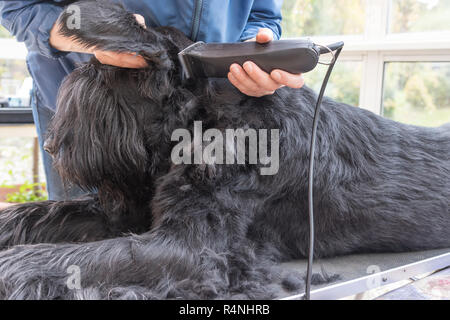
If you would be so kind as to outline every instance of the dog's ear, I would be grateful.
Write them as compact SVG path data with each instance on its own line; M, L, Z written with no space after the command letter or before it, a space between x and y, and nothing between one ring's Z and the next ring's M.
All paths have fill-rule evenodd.
M174 63L173 58L169 57L166 38L160 33L151 28L147 29L139 23L133 13L129 12L120 4L115 3L111 1L101 0L96 1L88 0L78 1L66 7L59 17L57 22L60 27L59 31L62 36L68 37L87 49L95 49L106 51L134 53L142 55L149 63L152 68L170 69L174 67Z
M127 200L148 196L142 188L147 185L151 169L148 164L150 153L145 144L145 122L148 115L148 101L138 93L137 76L140 71L110 67L91 63L77 69L65 79L59 93L56 113L51 123L45 148L53 157L55 166L64 181L73 183L86 190L98 192L100 198L110 202L105 204L112 212L125 209Z

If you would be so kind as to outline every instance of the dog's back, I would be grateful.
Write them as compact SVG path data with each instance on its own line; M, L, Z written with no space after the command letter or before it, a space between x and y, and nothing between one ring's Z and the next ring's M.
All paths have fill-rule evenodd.
M319 127L314 186L316 224L316 252L319 257L354 252L404 251L421 250L450 246L450 124L435 128L420 127L398 123L362 109L325 99ZM284 246L291 257L307 252L306 240L308 235L306 189L307 159L313 112L316 96L309 88L298 90L285 88L278 91L278 96L271 97L268 106L283 115L284 119L280 119L282 131L281 145L288 146L289 150L279 152L286 155L280 162L280 171L272 188L282 195L282 202L276 195L264 204L264 211L260 213L262 220L257 222L255 234L261 234L261 230L269 229L273 239L280 239L280 247ZM258 109L264 118L264 106Z

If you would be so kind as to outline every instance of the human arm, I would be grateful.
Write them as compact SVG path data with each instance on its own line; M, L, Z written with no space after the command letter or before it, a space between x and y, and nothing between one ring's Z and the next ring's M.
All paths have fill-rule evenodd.
M50 46L49 40L51 28L58 17L63 10L63 0L48 1L44 2L39 0L29 0L27 1L0 1L0 23L20 42L25 42L28 51L38 52L46 57L55 58L63 53Z
M103 64L113 65L114 66L128 68L142 68L148 66L144 58L133 53L121 53L99 50L95 48L87 48L81 45L76 41L74 39L63 36L60 32L60 26L57 21L53 26L50 32L50 45L54 48L60 51L71 52L78 52L92 54ZM144 17L138 14L135 14L136 20L145 27L145 21Z

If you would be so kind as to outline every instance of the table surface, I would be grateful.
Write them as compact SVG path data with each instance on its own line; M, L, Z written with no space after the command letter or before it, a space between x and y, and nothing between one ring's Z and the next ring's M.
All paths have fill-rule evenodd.
M352 280L370 275L375 271L380 272L389 270L395 268L441 255L450 252L450 249L442 249L418 252L400 253L357 254L325 259L319 259L314 261L313 270L314 273L320 273L324 271L329 275L336 274L340 276L339 280L331 283L312 286L312 291L321 288L328 286L346 282ZM307 259L299 260L283 263L282 266L286 271L293 270L297 271L301 273L306 273ZM289 292L281 290L278 298L285 298L296 294L303 293L303 288L298 292ZM447 265L450 266L450 257Z

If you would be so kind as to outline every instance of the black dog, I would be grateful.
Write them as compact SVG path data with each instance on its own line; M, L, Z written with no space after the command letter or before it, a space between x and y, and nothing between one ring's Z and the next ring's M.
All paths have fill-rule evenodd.
M145 29L119 5L90 1L76 3L81 9L81 30L63 29L63 33L85 45L113 51L139 52L150 66L142 70L124 69L102 65L96 60L77 69L65 81L60 92L57 111L46 145L63 179L98 194L78 201L33 203L5 209L0 216L0 246L7 250L0 252L0 297L13 299L98 298L270 298L272 293L272 285L282 280L277 268L273 267L277 262L304 257L308 247L307 188L308 152L316 94L309 89L280 89L272 96L254 98L243 95L224 80L182 82L177 53L192 42L172 28ZM360 252L394 252L450 247L450 127L424 128L397 123L363 110L325 99L319 127L315 180L316 258ZM227 128L280 129L280 161L278 174L264 176L260 174L261 164L231 165L208 164L172 165L171 152L176 142L170 140L173 130L180 128L192 129L194 120L202 120L204 129L217 128L223 132ZM74 289L66 284L72 264L80 269L81 288ZM59 19L63 26L70 16L66 11ZM297 283L286 283L291 289Z

